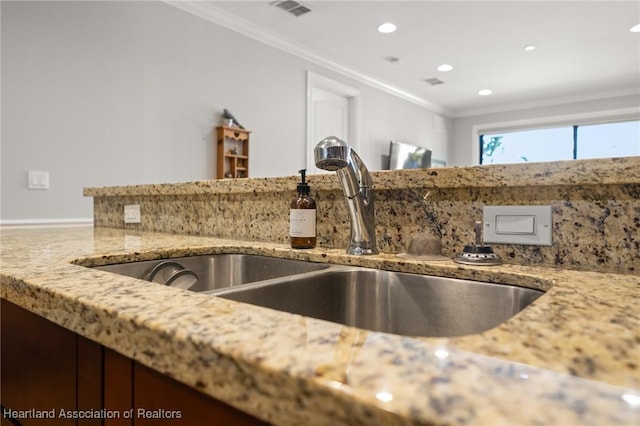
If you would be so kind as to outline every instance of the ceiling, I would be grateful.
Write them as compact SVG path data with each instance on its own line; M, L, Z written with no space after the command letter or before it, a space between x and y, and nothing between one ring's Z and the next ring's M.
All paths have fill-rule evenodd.
M640 93L640 33L631 32L630 28L640 23L640 1L428 1L300 1L312 11L297 17L273 5L271 1L236 1L198 1L199 14L246 35L319 63L452 117ZM397 31L390 34L380 34L376 28L385 21L397 25ZM440 72L436 68L445 62L455 67L450 72ZM492 89L491 96L478 96L479 89ZM424 81L431 78L440 79L444 84L432 85ZM186 9L193 6L177 1L170 4ZM535 51L524 51L526 45L536 45ZM387 58L399 58L393 64Z

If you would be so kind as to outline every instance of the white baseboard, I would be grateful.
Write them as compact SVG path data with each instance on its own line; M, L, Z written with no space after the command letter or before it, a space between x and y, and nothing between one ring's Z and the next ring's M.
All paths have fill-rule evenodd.
M93 226L93 218L62 218L60 219L16 219L0 220L0 226L7 228L21 228L44 227L65 227L88 226Z

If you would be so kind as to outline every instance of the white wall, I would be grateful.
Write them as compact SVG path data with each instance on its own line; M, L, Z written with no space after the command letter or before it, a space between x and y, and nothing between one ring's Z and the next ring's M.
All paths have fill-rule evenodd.
M381 167L380 155L387 154L389 141L393 139L431 147L435 158L446 159L447 132L437 131L433 122L439 117L428 110L327 70L162 3L154 2L1 2L2 62L1 218L3 222L37 219L91 218L92 212L91 198L82 198L82 187L203 180L214 178L215 157L212 131L223 108L227 108L252 132L250 168L252 177L293 175L306 164L306 70L310 70L358 88L361 94L360 155L374 170ZM50 171L51 187L48 191L26 189L28 170Z
M516 109L505 112L486 114L453 119L451 135L448 147L448 155L449 165L460 166L475 165L479 164L479 140L473 137L472 130L474 126L505 122L524 121L538 122L545 118L552 120L556 117L560 117L572 115L588 115L594 117L612 111L631 109L638 110L640 106L640 96L634 95L627 95L595 100L560 104L542 107L523 109Z
M369 118L360 130L361 140L370 142L367 150L363 150L363 159L369 168L377 170L383 168L380 157L389 155L389 141L394 140L426 147L432 150L432 158L447 161L447 146L450 130L450 119L445 119L433 113L425 114L423 108L407 108L403 105L407 102L397 98L388 96L381 92L371 91L362 101L362 115ZM384 168L389 167L385 163ZM442 124L438 125L439 120Z

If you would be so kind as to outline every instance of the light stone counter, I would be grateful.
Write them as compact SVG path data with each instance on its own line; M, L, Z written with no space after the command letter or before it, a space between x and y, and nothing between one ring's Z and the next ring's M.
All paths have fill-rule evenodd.
M122 229L65 228L1 229L1 297L266 421L284 425L403 425L407 424L464 425L638 425L640 418L640 277L511 265L487 268L456 265L452 262L414 262L386 254L367 257L346 256L342 249L291 250L284 244L244 242L216 238L126 231ZM210 253L248 253L507 283L542 289L548 292L508 322L483 334L454 338L411 338L357 329L158 285L81 266Z
M433 169L381 171L372 172L376 190L394 190L418 187L439 188L499 187L562 186L626 184L638 184L640 180L640 157L622 157L602 160L561 161L518 164L439 168ZM163 184L135 185L85 188L82 193L86 196L98 197L119 196L160 196L181 195L259 193L291 191L299 179L298 175L289 177L213 180ZM339 188L335 175L331 174L313 175L313 191L331 191Z
M482 220L483 206L514 205L551 205L553 220L553 241L551 246L530 246L495 244L494 249L507 264L555 267L634 275L640 271L640 156L611 159L562 161L558 162L373 172L375 198L377 245L381 252L391 254L404 251L413 236L422 232L429 232L440 238L443 253L451 258L473 240L474 221ZM96 227L125 228L123 213L125 205L140 205L141 223L133 226L142 231L175 233L254 241L259 240L288 244L289 202L295 195L297 177L231 179L150 185L138 185L84 189L84 195L94 197L94 223ZM317 234L319 247L346 248L350 232L349 212L337 176L333 175L310 175L311 194L317 203Z

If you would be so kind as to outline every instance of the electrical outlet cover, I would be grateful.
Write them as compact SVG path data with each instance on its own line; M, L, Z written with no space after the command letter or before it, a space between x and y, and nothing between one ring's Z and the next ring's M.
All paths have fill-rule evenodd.
M141 218L140 207L139 203L134 205L124 205L124 223L127 224L137 223L141 223Z

